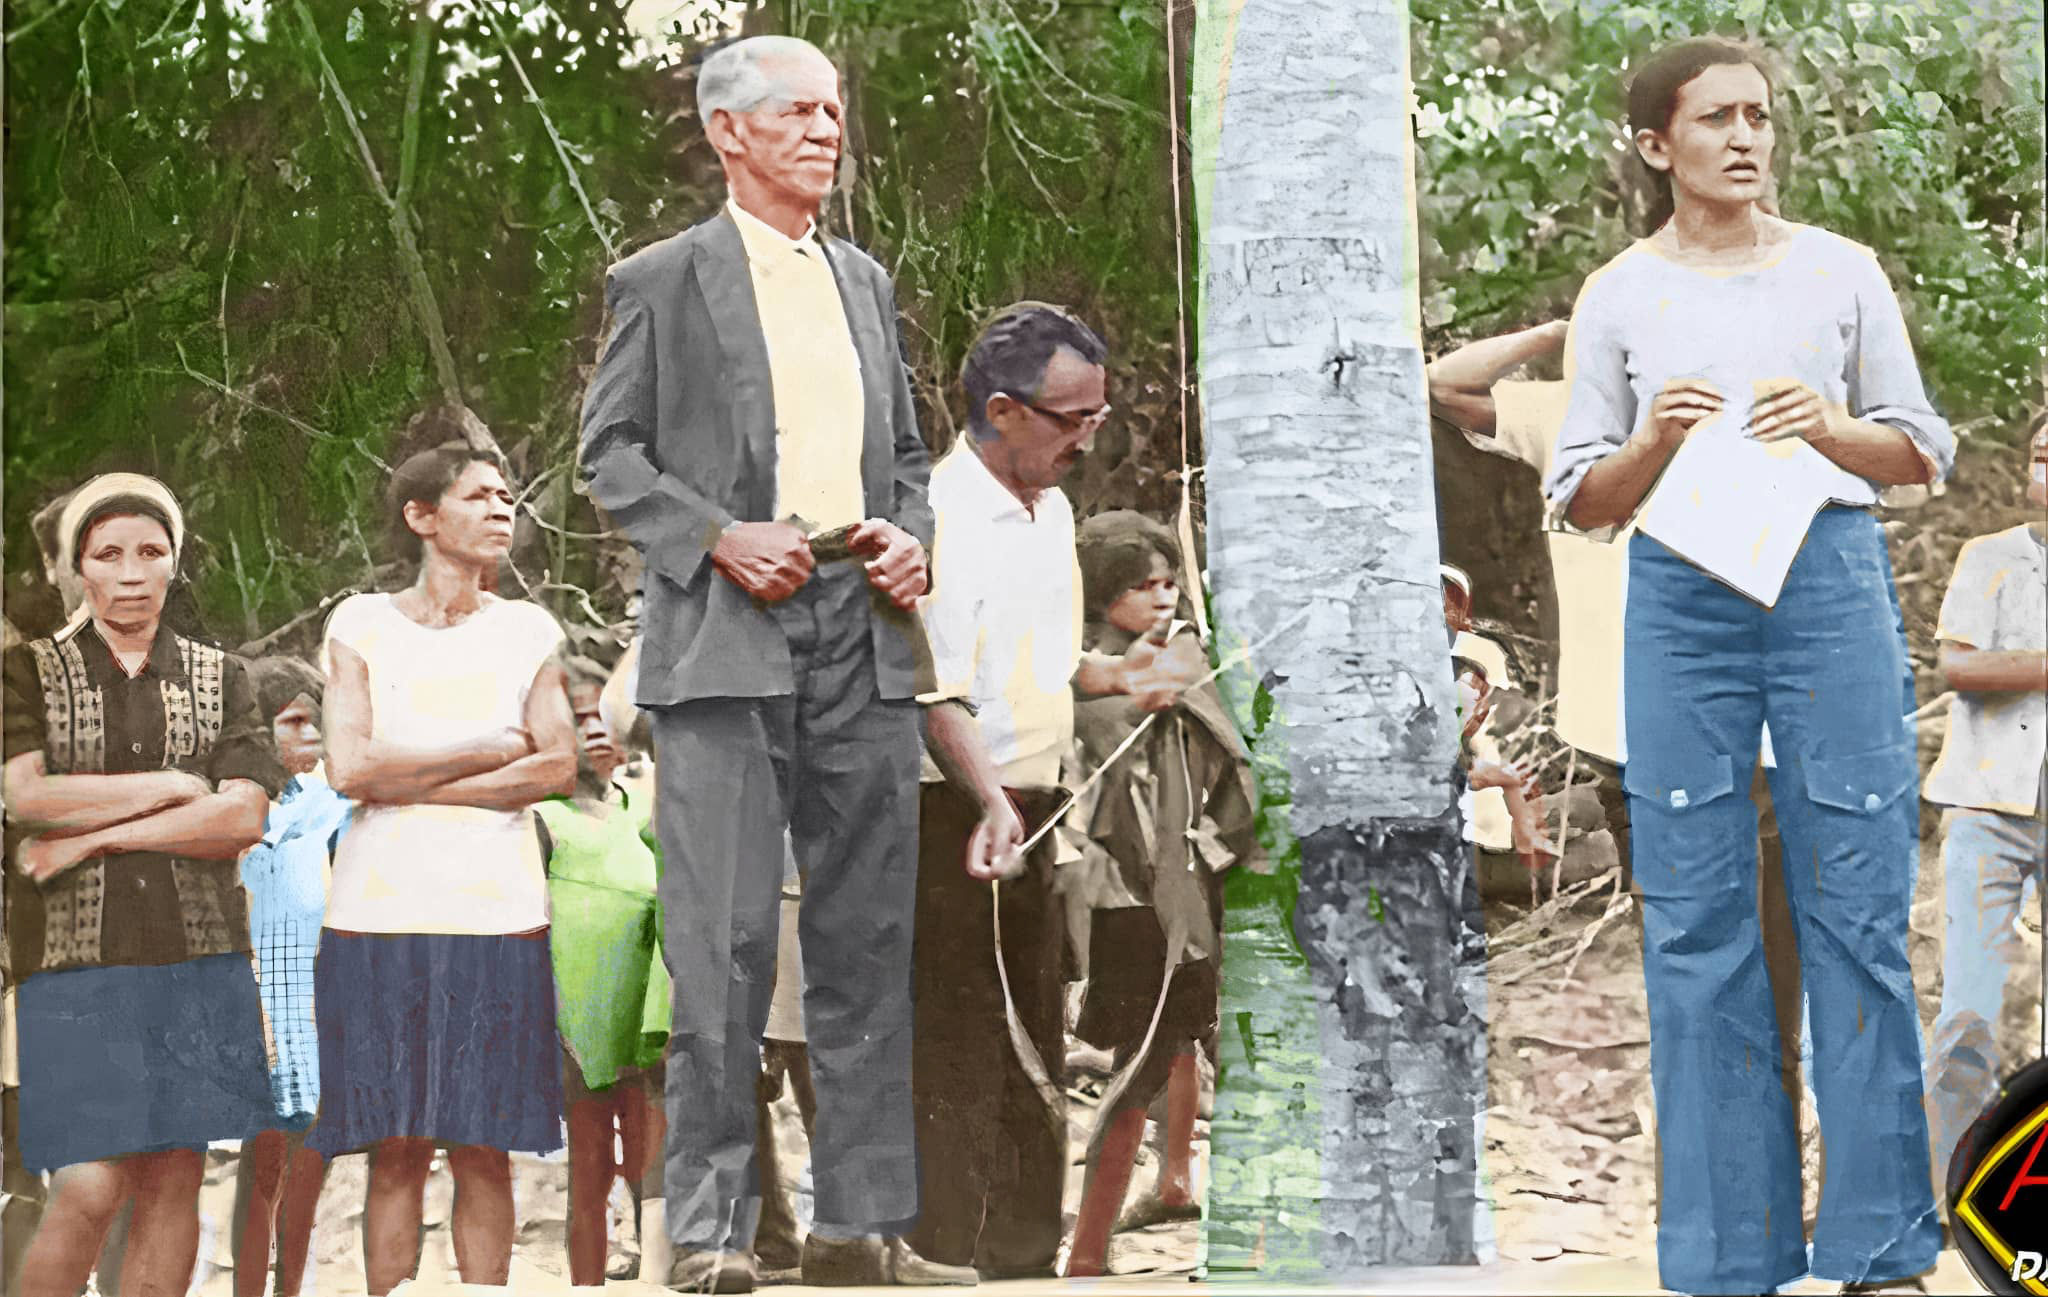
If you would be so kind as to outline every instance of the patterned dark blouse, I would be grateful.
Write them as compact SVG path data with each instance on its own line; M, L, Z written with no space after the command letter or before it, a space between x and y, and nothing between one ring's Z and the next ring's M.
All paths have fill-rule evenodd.
M202 776L217 786L233 778L255 782L273 800L288 780L241 660L216 647L160 629L143 669L132 679L122 670L92 622L68 636L41 639L7 650L0 674L4 689L4 760L41 750L46 772L123 774L173 768ZM15 976L89 965L160 965L251 948L246 903L235 860L196 860L151 852L91 859L38 886L11 870L8 882L8 942Z

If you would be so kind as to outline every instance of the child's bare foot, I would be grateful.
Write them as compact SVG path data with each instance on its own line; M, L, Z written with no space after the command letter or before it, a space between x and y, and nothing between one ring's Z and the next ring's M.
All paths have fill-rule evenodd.
M1175 1193L1163 1186L1141 1194L1130 1201L1117 1222L1116 1231L1120 1233L1139 1230L1161 1224L1200 1219L1201 1208L1185 1185Z

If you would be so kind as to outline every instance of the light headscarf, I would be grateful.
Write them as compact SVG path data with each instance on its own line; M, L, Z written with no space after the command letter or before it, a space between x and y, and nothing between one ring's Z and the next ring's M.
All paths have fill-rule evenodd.
M80 528L92 514L109 501L130 498L147 503L160 511L169 528L174 568L182 551L185 529L183 514L173 494L161 481L144 475L129 473L108 473L88 480L73 493L61 512L57 528L57 577L62 580L76 572ZM78 606L72 610L62 634L69 634L82 626L90 617L90 604L81 596Z

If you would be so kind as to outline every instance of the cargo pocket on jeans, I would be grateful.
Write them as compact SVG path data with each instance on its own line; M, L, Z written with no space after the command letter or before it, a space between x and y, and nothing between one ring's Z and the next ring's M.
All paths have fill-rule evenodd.
M1915 786L1918 776L1916 753L1911 743L1894 743L1856 753L1830 757L1816 752L1803 762L1808 799L1819 805L1861 816L1877 816Z
M1735 789L1732 760L1727 754L1664 754L1632 760L1624 767L1623 784L1630 797L1633 877L1645 900L1676 902L1710 888L1711 869L1702 866L1723 854L1728 824L1724 815L1706 810L1723 805Z
M1632 759L1624 767L1624 787L1628 794L1655 809L1671 813L1682 813L1700 808L1729 794L1734 790L1733 763L1728 754L1663 754Z

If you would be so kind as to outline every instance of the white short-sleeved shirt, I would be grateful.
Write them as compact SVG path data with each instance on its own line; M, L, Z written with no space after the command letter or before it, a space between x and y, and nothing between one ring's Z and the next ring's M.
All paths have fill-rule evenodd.
M326 927L358 932L498 934L530 931L549 922L544 866L531 812L434 805L357 806L335 853ZM527 601L497 600L451 628L424 628L400 612L389 593L355 595L338 605L328 623L326 644L341 643L360 655L368 667L373 739L419 748L442 748L524 723L526 701L535 676L559 648L564 635L548 610Z
M1554 725L1559 737L1575 748L1619 765L1626 763L1625 716L1623 700L1623 642L1631 526L1607 543L1575 532L1552 531L1545 533L1558 603L1559 627L1558 689ZM1558 430L1563 424L1570 394L1568 383L1503 381L1492 388L1497 418L1494 438L1468 437L1474 446L1529 464L1547 481L1552 472ZM1775 765L1767 725L1760 739L1765 765Z
M2048 693L2032 691L2005 693L1959 693L1952 705L1942 752L1925 785L1924 797L1939 804L2023 815L2037 814L2044 758L2048 758ZM2024 525L1973 539L1962 548L1941 608L1937 637L1987 651L2048 651L2048 550L2032 527Z
M937 688L919 702L964 701L974 709L983 740L1007 788L1055 789L1073 736L1072 680L1081 658L1083 625L1082 589L1071 505L1057 487L1042 492L1029 510L991 474L963 437L932 471L928 496L937 521L932 554L932 589L919 606L933 654ZM941 776L927 758L924 779L935 783Z

